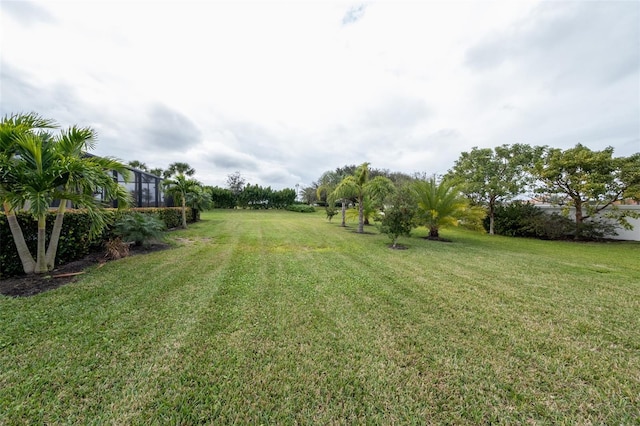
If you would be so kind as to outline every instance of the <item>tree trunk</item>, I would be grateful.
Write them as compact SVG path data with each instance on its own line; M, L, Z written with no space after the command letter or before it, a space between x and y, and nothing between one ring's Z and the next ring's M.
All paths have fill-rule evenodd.
M574 200L575 208L575 214L576 230L574 238L575 239L577 240L581 238L583 219L582 204L581 200Z
M26 243L21 229L14 211L10 209L8 203L3 203L3 205L8 224L20 259L23 267L23 271L27 274L32 274L35 269L35 262L30 252Z
M34 272L38 274L47 272L46 257L46 253L45 249L46 243L46 215L38 216L37 246L36 264Z
M489 206L489 217L490 221L489 228L489 233L490 235L494 235L494 217L495 207L493 203L490 203Z
M358 233L363 233L364 231L364 212L363 197L359 197L358 202L359 205L358 210L359 208L358 216L359 220L358 227Z
M183 229L187 229L186 214L186 198L185 194L183 194L182 199L182 225Z
M342 204L341 208L342 220L341 225L342 227L346 227L346 206L345 199L342 199L341 205Z
M430 226L429 239L439 239L439 231L438 227L432 226Z
M59 244L59 240L66 208L66 200L60 200L60 204L56 216L46 254L45 262L47 266L48 270L52 270L55 266L55 261L57 253L57 249Z

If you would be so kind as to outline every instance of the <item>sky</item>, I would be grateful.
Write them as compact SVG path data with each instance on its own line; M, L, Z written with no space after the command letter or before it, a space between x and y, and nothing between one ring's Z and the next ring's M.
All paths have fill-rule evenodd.
M228 175L239 171L248 182L277 189L309 186L327 170L369 162L371 167L395 172L441 174L450 169L463 151L516 143L569 148L581 143L596 151L612 146L617 157L640 152L640 1L425 1L419 2L271 1L11 1L0 0L0 115L34 111L65 126L91 126L99 135L94 153L163 168L174 162L186 162L196 169L196 178L205 184L225 187Z

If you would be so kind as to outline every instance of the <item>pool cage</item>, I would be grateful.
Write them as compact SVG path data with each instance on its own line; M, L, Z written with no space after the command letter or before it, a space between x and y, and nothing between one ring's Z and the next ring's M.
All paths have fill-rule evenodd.
M115 180L129 191L132 197L132 207L164 207L165 203L164 194L162 190L162 178L144 171L127 167L131 173L129 182L125 182L124 177L115 171L111 172ZM96 199L106 204L110 202L113 208L117 207L117 201L105 200L102 192L98 192L94 195Z

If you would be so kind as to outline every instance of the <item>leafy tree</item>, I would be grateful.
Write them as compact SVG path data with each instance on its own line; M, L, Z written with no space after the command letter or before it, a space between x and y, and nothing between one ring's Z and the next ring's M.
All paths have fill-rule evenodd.
M364 233L364 201L366 196L370 196L373 201L381 201L395 190L393 183L388 178L381 176L377 176L370 180L369 177L369 163L365 162L357 168L354 174L346 177L340 182L332 193L332 198L335 199L356 197L359 211L358 228L357 233Z
M239 197L244 188L247 180L243 177L239 171L235 172L227 176L227 187L232 193L235 199L236 205L237 207L239 204Z
M481 149L475 147L469 152L463 152L446 178L452 180L460 186L460 190L476 204L486 206L488 210L489 222L489 234L494 234L494 221L496 204L507 201L522 193L531 180L530 170L534 157L541 152L542 148L533 148L527 145L518 144Z
M392 242L392 247L397 249L397 242L400 236L410 236L411 231L415 226L415 221L416 207L415 200L409 186L403 186L400 190L395 193L391 200L391 205L385 209L384 216L381 222L380 231L388 235Z
M575 210L575 239L582 238L586 219L594 219L597 214L608 208L607 217L614 219L625 228L631 227L625 217L638 217L634 212L617 210L615 203L623 201L627 197L640 198L640 152L628 157L613 158L613 148L609 147L601 151L593 151L578 143L575 147L565 150L555 148L547 149L540 161L536 164L535 173L541 184L538 192L566 197L566 213L572 206Z
M189 194L195 191L201 186L200 182L194 179L187 178L184 174L178 174L176 177L164 180L163 183L166 192L181 203L182 211L182 228L185 229L187 228L186 214L187 198Z
M129 166L133 168L147 172L149 171L148 166L144 163L137 160L133 160L128 163Z
M426 226L429 230L429 239L440 239L439 233L439 229L444 226L457 226L461 220L474 221L480 220L478 209L474 209L470 207L469 202L462 194L459 189L453 182L446 180L439 181L433 176L426 180L418 180L413 183L413 188L417 203L417 212L416 217L419 224Z
M86 155L86 151L95 147L95 132L89 128L72 127L56 135L40 130L54 128L52 120L44 120L35 114L4 117L0 123L0 160L2 167L0 195L11 230L25 273L44 273L55 268L55 260L67 202L86 209L92 220L91 235L96 235L104 228L107 220L103 210L94 197L95 192L102 191L106 199L116 199L119 207L127 206L130 197L125 188L117 184L108 172L116 171L127 177L129 171L118 160ZM28 250L20 227L15 219L15 212L23 209L30 213L38 225L36 259ZM59 202L48 248L46 242L46 216L54 200Z

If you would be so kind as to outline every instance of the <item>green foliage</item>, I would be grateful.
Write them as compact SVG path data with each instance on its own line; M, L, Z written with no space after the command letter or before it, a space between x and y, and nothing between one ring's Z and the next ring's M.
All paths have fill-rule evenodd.
M295 212L306 213L312 213L316 211L314 207L304 204L292 204L288 206L287 205L286 210L287 210Z
M230 209L236 207L236 203L234 194L230 189L222 188L216 186L211 188L211 195L213 203L213 208Z
M409 237L412 229L415 227L416 205L413 195L409 187L405 186L392 197L391 204L385 211L379 227L380 231L388 236L391 240L393 247L397 247L397 242L400 236Z
M330 202L340 199L356 199L358 207L358 232L363 234L364 230L365 218L364 212L366 204L365 205L367 196L374 207L383 203L384 199L395 191L395 186L391 180L383 176L377 176L370 180L369 163L365 162L357 168L353 174L343 178L330 195L329 198Z
M469 216L470 207L468 202L461 194L458 187L451 182L446 180L438 182L434 176L426 180L418 180L413 183L413 188L417 203L417 212L416 217L418 224L426 226L429 230L429 238L438 239L440 227L449 226L457 226L462 218Z
M495 206L495 234L516 237L523 237L553 240L575 238L576 226L573 220L563 215L556 213L548 214L538 207L530 203L520 201L516 201L508 204ZM580 239L587 240L598 240L610 236L617 235L614 224L603 219L588 219L581 224ZM488 230L489 224L488 216L483 223L484 227Z
M536 176L543 185L536 191L547 196L558 196L566 198L566 206L575 208L575 238L581 238L584 232L590 232L590 227L582 224L588 219L628 197L635 198L640 195L640 154L635 154L629 157L613 157L613 148L609 147L601 151L593 151L578 143L574 148L564 150L553 148L547 150L536 166ZM607 216L623 226L628 226L625 217L637 215L633 212L612 209Z
M496 234L500 235L516 237L540 237L535 230L534 223L542 223L542 216L546 214L538 207L530 203L519 201L515 201L507 204L500 204L495 207L494 216L494 229ZM490 219L488 215L483 221L483 225L486 231L489 231L490 223Z
M463 152L447 175L447 179L452 180L474 204L487 206L489 215L489 233L494 234L492 224L494 216L494 209L500 203L509 200L522 193L527 185L533 181L530 171L533 165L533 160L543 148L533 148L527 145L515 144L513 145L504 145L493 148L479 149L475 147L469 152Z
M330 221L332 220L333 216L337 215L338 211L333 207L327 205L326 207L325 205L325 210L327 219Z
M127 213L115 223L113 233L121 238L125 242L134 242L136 246L147 245L150 241L157 240L162 240L164 235L165 225L162 220L151 214L144 214L137 212Z
M58 265L79 259L91 252L99 243L99 237L92 238L90 232L93 218L84 211L75 211L71 210L66 212L62 228L55 261ZM17 251L16 247L7 223L7 219L4 214L0 214L0 255L0 277L16 276L24 273ZM27 245L31 251L35 251L37 244L37 224L27 212L20 212L16 216L23 232ZM50 238L56 216L55 211L46 214L46 240Z

